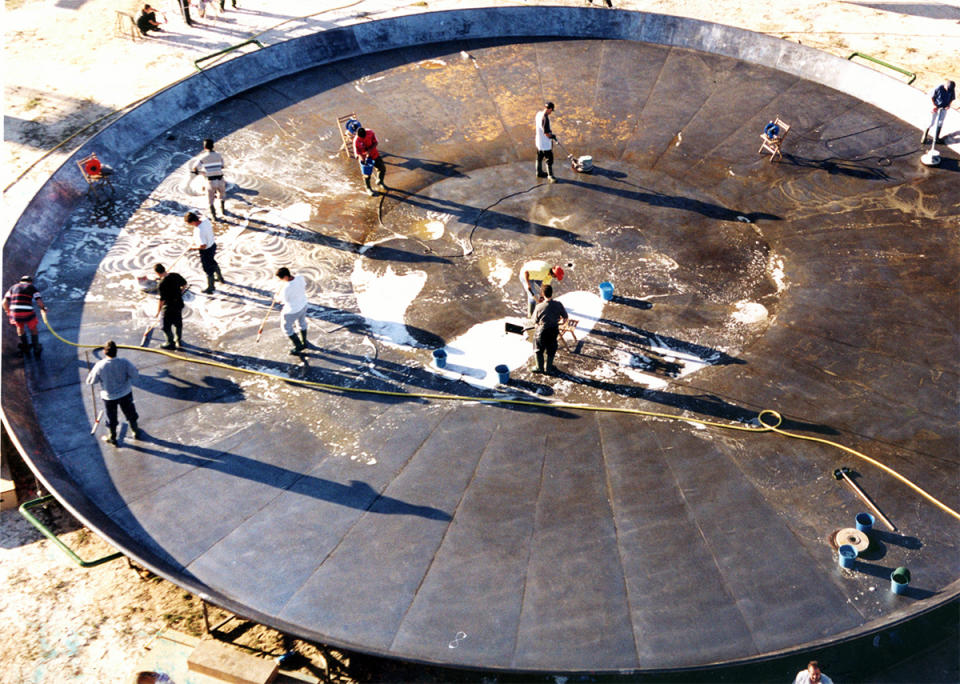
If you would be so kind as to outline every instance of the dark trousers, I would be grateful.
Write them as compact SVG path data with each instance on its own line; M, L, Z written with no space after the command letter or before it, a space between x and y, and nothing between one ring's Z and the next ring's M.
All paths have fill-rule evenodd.
M378 174L378 184L383 185L386 169L382 157L378 157L374 160L374 166ZM371 182L372 174L368 176L364 176L364 180L367 188L371 189Z
M552 150L538 150L537 155L537 173L538 177L553 176L553 170L554 156ZM545 175L542 169L542 164L545 159L547 171Z
M106 414L107 416L107 424L111 434L115 435L118 424L118 405L130 425L135 426L139 417L135 407L132 392L126 395L118 399L112 400L104 400Z
M192 24L189 7L190 3L190 0L179 0L182 15L185 22L188 26Z
M546 356L546 364L545 368L549 371L553 369L553 363L555 355L558 349L559 328L555 327L545 327L537 330L535 334L535 351L538 369L544 370L544 353Z
M168 345L179 345L182 339L182 307L172 306L163 306L162 328Z
M220 0L220 7L221 11L224 10L225 6L225 0ZM237 8L237 4L236 0L232 0L232 7Z
M215 258L217 248L216 243L205 249L199 250L199 255L203 271L209 276L220 275L220 268Z

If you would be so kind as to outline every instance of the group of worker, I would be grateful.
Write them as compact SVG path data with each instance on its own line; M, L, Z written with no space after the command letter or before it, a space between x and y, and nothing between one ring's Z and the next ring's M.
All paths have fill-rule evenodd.
M554 298L553 280L560 281L565 277L562 267L538 259L524 264L519 273L527 302L527 312L535 328L534 341L536 365L531 372L555 374L559 372L554 364L560 328L568 316L562 304ZM192 211L185 213L184 222L194 232L189 250L196 250L208 282L204 294L214 294L216 282L225 282L216 257L217 246L212 221L217 218L215 201L219 200L221 215L226 215L226 184L223 173L225 162L221 154L215 151L214 140L203 140L203 152L189 163L190 172L204 177L210 209L209 220ZM105 403L109 433L103 440L117 445L118 409L124 413L136 438L142 435L137 423L138 417L132 395L132 382L137 376L137 370L129 361L117 357L117 344L111 340L103 346L105 358L96 364L87 377L87 383L101 383L101 397ZM41 354L35 306L46 312L43 300L30 275L25 275L4 294L3 310L17 330L20 355ZM310 346L307 337L307 284L303 275L293 275L288 267L280 267L275 274L282 283L271 302L271 310L278 301L282 303L281 327L293 344L289 354L299 355ZM184 296L189 284L183 276L158 262L154 267L158 300L157 317L161 319L165 341L160 347L166 350L182 349ZM361 166L366 189L373 196L371 180L374 168L378 173L376 183L384 191L385 166L378 149L376 134L352 118L345 127L352 137L353 149ZM555 109L552 102L536 115L537 175L554 181L552 143L557 137L551 132L549 117Z

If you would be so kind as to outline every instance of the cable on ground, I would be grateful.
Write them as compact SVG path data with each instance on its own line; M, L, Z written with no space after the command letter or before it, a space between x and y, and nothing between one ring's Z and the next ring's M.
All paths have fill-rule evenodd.
M217 368L231 372L237 372L265 377L287 383L345 394L362 394L424 400L481 403L528 407L551 410L563 409L599 413L616 413L665 419L697 424L718 429L731 430L756 434L773 433L789 438L808 441L833 447L858 458L880 469L913 490L942 511L959 521L960 514L893 469L861 452L831 440L789 432L781 429L782 415L775 410L765 409L757 414L758 427L725 423L661 412L649 411L633 408L562 402L537 401L496 397L487 398L463 395L420 392L405 392L351 387L290 377L253 369L245 368L207 359L194 359L163 350L130 345L116 345L120 349L163 355L174 360ZM61 342L76 348L98 348L102 345L77 343L63 338L51 327L45 310L40 310L43 320L50 333Z

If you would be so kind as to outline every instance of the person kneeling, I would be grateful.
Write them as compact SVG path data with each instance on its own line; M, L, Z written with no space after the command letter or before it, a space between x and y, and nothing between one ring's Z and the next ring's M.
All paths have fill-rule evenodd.
M146 36L149 31L162 31L156 17L156 10L146 3L136 21L137 26L141 33Z

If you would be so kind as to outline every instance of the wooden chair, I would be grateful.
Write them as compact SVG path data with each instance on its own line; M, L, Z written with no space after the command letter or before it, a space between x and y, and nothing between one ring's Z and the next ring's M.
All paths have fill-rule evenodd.
M99 192L101 188L109 188L112 194L114 190L111 180L112 170L108 167L103 166L95 152L76 162L76 163L83 177L88 182L88 190L95 200L99 200Z
M569 349L565 336L568 334L572 338L575 346L578 341L575 334L575 330L580 321L574 319L568 318L560 325L559 339L563 344L565 349Z
M357 116L354 112L350 114L337 117L337 127L342 139L342 143L341 151L345 150L347 154L348 158L356 158L356 156L353 145L353 140L350 133L345 128L346 123L352 119L354 120L358 120Z
M119 37L129 38L135 41L143 37L136 23L134 16L124 11L116 10L115 15L114 33Z
M757 153L762 153L767 152L771 153L770 162L772 163L775 158L782 158L781 146L791 126L785 122L777 115L773 122L767 124L761 137L762 144Z

